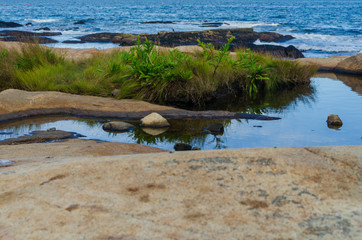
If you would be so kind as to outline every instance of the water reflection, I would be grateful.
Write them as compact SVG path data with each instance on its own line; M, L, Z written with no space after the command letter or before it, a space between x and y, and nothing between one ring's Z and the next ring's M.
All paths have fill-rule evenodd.
M13 122L4 123L0 125L0 140L27 134L35 130L45 130L54 127L60 130L75 132L84 135L86 139L94 139L117 142L127 142L143 144L171 150L176 142L183 142L202 149L213 149L251 147L294 146L351 145L362 144L362 127L359 123L362 119L362 78L342 75L324 75L313 77L311 86L304 86L261 97L248 102L245 98L239 97L219 99L203 109L219 109L237 112L261 113L283 118L281 120L273 121L243 120L170 120L171 127L167 129L141 129L138 121L128 121L137 127L126 133L111 133L102 131L102 126L105 119L82 119L66 116L55 116L25 119ZM327 127L326 121L328 114L339 114L343 122L343 126L336 131ZM204 131L206 127L215 123L222 123L225 129L224 135L213 135ZM320 78L326 76L330 78Z

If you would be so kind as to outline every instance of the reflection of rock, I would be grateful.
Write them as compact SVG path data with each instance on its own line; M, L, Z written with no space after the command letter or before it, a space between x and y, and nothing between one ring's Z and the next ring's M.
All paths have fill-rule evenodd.
M167 131L169 129L167 128L142 128L142 130L146 133L150 135L155 136L159 135Z
M214 135L222 135L224 131L224 128L222 123L215 123L213 124L212 124L208 126L204 129L205 131L209 132Z
M72 138L73 138L75 133L58 130L54 131L35 131L34 130L33 135L27 136L29 135L18 137L20 138L11 138L1 141L0 140L0 145L11 145L22 144L37 143L46 142L65 139Z
M327 121L328 127L333 128L337 128L341 127L343 123L342 122L338 115L332 114L330 116L329 114Z
M192 146L188 144L184 143L176 143L174 146L175 151L187 151L192 150Z
M340 62L336 67L335 71L338 72L353 74L362 75L362 53L360 53L356 55L348 58Z
M338 80L342 81L345 85L350 86L353 91L358 93L358 94L362 95L362 76L360 75L354 75L340 74L329 72L319 72L313 77L324 78L329 78Z
M166 119L159 114L155 112L152 113L141 119L141 124L143 127L158 128L169 127L170 125Z
M108 122L106 123L102 126L103 130L108 131L113 131L124 132L129 130L135 127L131 124L125 122L119 121L111 121L113 122Z

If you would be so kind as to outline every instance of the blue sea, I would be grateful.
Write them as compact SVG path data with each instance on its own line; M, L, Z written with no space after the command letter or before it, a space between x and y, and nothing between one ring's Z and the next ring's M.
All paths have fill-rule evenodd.
M219 28L239 28L252 27L256 32L267 31L293 35L294 39L278 45L284 46L293 45L304 52L306 57L327 57L333 55L352 55L362 52L362 0L356 0L11 0L10 0L0 0L0 21L10 21L25 25L15 30L32 31L39 28L48 27L53 31L59 31L63 34L53 38L61 42L51 46L60 47L89 48L93 47L100 48L115 47L113 44L90 43L84 44L63 44L63 40L73 40L77 37L88 34L102 32L139 33L156 33L160 31L180 31L203 30ZM220 23L219 27L204 27L206 23ZM141 24L150 21L160 21L173 23ZM75 21L85 20L85 25L74 25ZM257 39L256 44L265 44ZM25 26L26 23L32 23L32 26Z

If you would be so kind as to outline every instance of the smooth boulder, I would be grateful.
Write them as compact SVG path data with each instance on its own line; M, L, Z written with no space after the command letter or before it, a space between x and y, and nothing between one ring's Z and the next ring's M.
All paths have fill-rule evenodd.
M169 127L170 125L166 119L159 114L155 112L152 113L141 119L141 126L145 127L158 128Z
M125 122L119 121L111 121L106 123L102 126L103 130L108 131L114 131L123 132L128 131L136 127L134 125Z
M336 67L335 71L338 72L351 74L362 75L362 53L358 53L360 54L355 55L344 60L339 63Z

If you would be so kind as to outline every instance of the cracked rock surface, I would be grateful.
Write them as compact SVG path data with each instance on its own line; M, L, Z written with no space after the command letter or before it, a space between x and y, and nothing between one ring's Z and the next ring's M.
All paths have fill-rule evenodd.
M52 159L36 160L30 158L18 164L0 168L0 239L41 239L45 236L50 239L361 239L362 235L361 180L362 146L339 146L333 147L243 149L220 150L109 156L84 156L72 157L54 155Z

